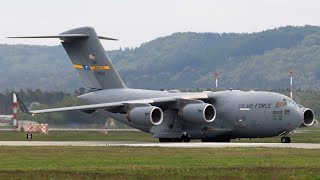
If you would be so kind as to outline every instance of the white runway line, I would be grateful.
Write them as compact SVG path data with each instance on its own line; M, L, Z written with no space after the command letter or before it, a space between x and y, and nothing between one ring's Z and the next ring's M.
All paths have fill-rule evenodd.
M214 148L237 147L252 147L275 148L292 148L313 149L320 149L320 144L304 143L203 143L199 142L193 143L149 143L145 142L123 141L0 141L0 146L117 146L140 147L158 147L193 148Z

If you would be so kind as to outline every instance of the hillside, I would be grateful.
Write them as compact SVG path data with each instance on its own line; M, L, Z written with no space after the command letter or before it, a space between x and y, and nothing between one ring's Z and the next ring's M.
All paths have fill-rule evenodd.
M118 50L108 52L120 74L123 78L128 87L158 89L162 88L169 89L192 88L206 88L213 87L212 72L218 71L222 73L220 86L224 88L244 88L275 89L288 88L288 70L293 69L295 77L295 87L302 89L312 89L316 90L320 88L320 60L320 27L312 26L296 27L288 26L285 27L248 34L226 33L222 34L214 33L175 33L169 36L159 38L143 44L139 48ZM0 45L0 91L31 88L32 89L73 91L82 86L66 54L61 46L54 46Z

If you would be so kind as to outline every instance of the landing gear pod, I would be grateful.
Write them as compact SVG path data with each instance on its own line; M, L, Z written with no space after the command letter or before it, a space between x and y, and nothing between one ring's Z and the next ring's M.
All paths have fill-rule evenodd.
M163 114L162 110L158 107L152 106L147 106L145 107L138 107L134 108L129 112L128 117L129 121L130 121L136 124L147 126L154 126L159 125L162 123L163 119Z
M196 123L203 122L211 122L215 120L216 116L216 109L213 105L206 103L203 103L199 104L188 104L181 109L180 111L180 115L187 121Z

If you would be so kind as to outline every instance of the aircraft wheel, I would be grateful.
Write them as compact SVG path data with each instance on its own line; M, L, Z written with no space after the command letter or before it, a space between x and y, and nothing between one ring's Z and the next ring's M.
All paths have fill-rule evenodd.
M190 142L190 138L186 136L182 137L181 138L182 142Z
M291 138L289 137L282 137L281 139L281 143L291 143Z
M181 137L182 142L190 142L190 135L187 133L183 133Z

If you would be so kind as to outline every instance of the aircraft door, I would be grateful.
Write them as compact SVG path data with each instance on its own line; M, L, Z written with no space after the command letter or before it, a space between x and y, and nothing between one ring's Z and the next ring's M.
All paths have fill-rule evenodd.
M235 112L234 110L235 117L234 126L240 128L246 128L247 126L249 115L251 110L246 108L236 108Z

